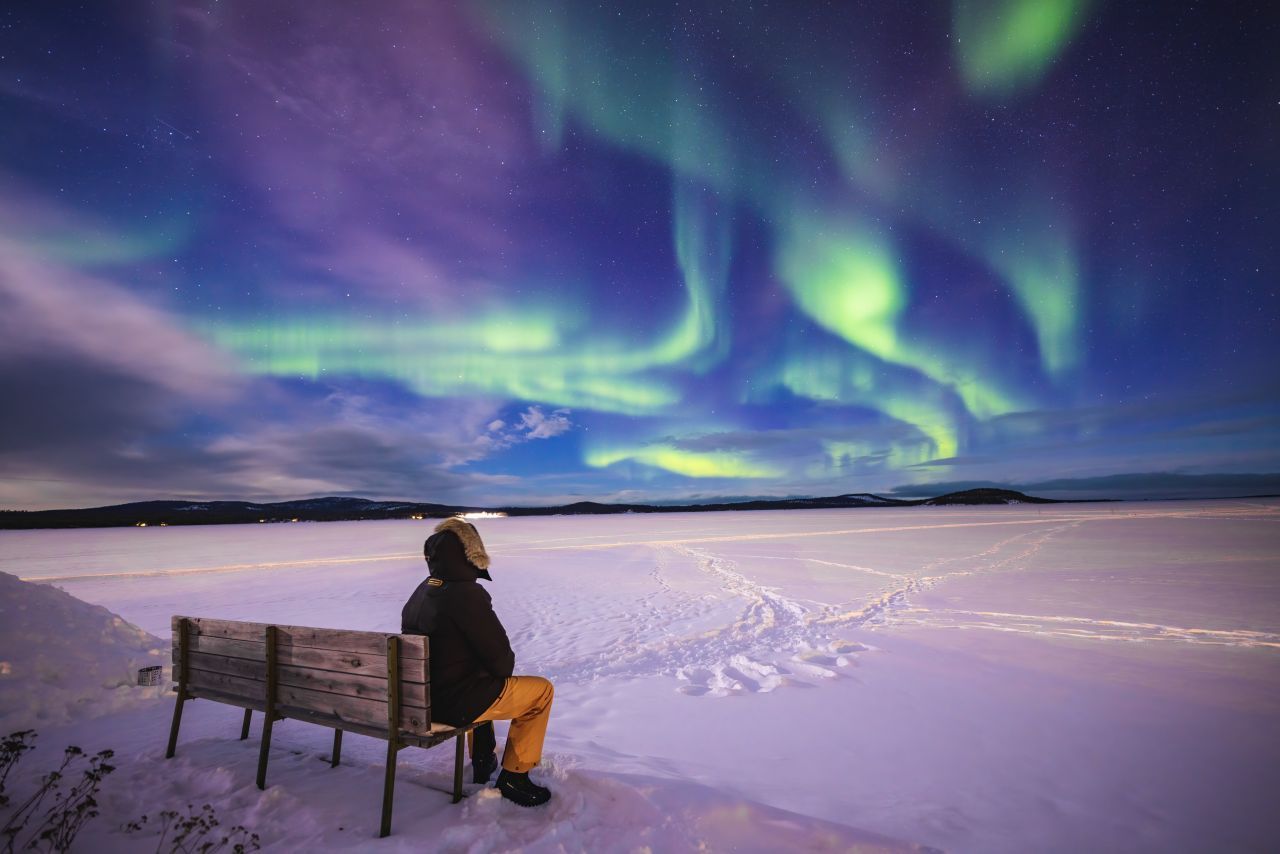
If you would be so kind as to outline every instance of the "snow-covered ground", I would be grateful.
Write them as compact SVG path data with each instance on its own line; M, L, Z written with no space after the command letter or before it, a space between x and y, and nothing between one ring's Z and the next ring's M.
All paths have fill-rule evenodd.
M253 787L256 739L237 741L239 711L201 701L187 707L178 759L161 759L172 701L143 695L65 724L36 720L48 757L64 743L116 748L122 769L106 781L104 816L87 830L85 850L126 850L138 842L116 828L141 813L209 801L224 821L257 829L267 847L349 847L373 850L630 850L894 849L894 840L958 851L1262 850L1272 848L1280 826L1280 738L1280 500L1085 505L835 510L497 519L477 523L493 557L493 598L517 651L517 671L550 676L558 687L544 775L558 794L548 809L523 811L481 791L456 807L432 788L447 785L450 750L402 752L394 837L375 839L384 742L351 736L340 769L327 769L330 731L288 720L277 727L268 791ZM402 603L425 571L420 549L430 521L17 532L0 532L0 571L61 588L167 640L172 613L394 632ZM36 713L29 683L0 678L0 712L11 722ZM28 653L0 630L14 674ZM55 631L97 636L63 619Z

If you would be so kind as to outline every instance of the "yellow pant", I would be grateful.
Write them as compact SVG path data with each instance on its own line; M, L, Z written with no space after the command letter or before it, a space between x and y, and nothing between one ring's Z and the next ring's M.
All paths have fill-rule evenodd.
M475 721L511 720L501 766L506 770L517 773L527 772L540 762L554 691L552 683L543 677L533 676L512 676L507 678L503 690L493 704L477 717ZM475 750L473 730L468 735L472 756Z

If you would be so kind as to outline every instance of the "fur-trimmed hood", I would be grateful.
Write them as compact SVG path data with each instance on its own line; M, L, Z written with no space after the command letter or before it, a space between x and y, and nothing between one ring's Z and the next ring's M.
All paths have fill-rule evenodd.
M435 528L435 532L451 531L457 535L463 544L464 552L468 560L479 569L488 570L490 566L490 560L484 545L476 528L470 523L459 517L451 517L439 523Z
M488 580L492 580L489 574L490 559L478 532L473 525L458 516L441 521L435 528L435 532L425 543L423 551L433 575L446 580L474 580L475 576Z

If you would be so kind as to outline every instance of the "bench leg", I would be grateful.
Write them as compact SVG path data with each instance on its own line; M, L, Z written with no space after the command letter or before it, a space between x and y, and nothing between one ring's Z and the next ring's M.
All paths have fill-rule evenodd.
M273 716L269 713L264 715L264 721L256 781L257 787L261 790L265 789L266 774L273 724Z
M343 731L337 728L334 735L333 744L331 755L331 767L336 767L340 764L340 759Z
M458 803L462 798L463 770L464 753L465 735L461 734L455 738L456 743L452 803Z
M246 740L249 735L252 709L245 709L244 712L243 720L240 737L240 740Z
M388 836L390 833L398 748L394 740L389 740L388 744L380 829L380 838Z
M175 755L176 747L183 707L186 698L183 692L179 691L176 698L169 739L165 756L167 758L171 758Z

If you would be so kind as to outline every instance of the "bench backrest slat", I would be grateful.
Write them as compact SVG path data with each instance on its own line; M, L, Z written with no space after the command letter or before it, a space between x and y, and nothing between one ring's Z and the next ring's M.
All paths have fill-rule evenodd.
M279 684L343 694L369 699L386 700L386 676L373 676L280 664L277 676ZM266 672L265 661L226 657L193 651L188 654L191 672L200 671L265 682ZM427 701L427 682L419 680L402 679L402 703L425 710Z
M393 634L290 626L276 626L276 708L281 713L356 731L386 731L387 722L387 641ZM250 708L263 708L266 691L266 630L269 624L174 616L174 678L181 676L179 621L187 619L187 693ZM431 731L426 637L400 634L401 730L414 734L425 734Z
M385 654L345 653L339 651L281 645L278 640L277 654L280 664L385 678L387 667ZM260 662L265 666L265 651L263 643L194 635L189 637L189 653ZM406 681L425 682L429 679L427 663L420 658L400 661L402 678ZM175 640L174 664L178 663Z
M267 625L276 625L279 646L294 646L378 655L385 655L385 639L389 634L375 632L307 627L189 617L189 633L193 636L207 636L262 643ZM427 658L427 639L420 635L402 635L400 658L423 660ZM176 632L180 616L173 616L172 627Z

